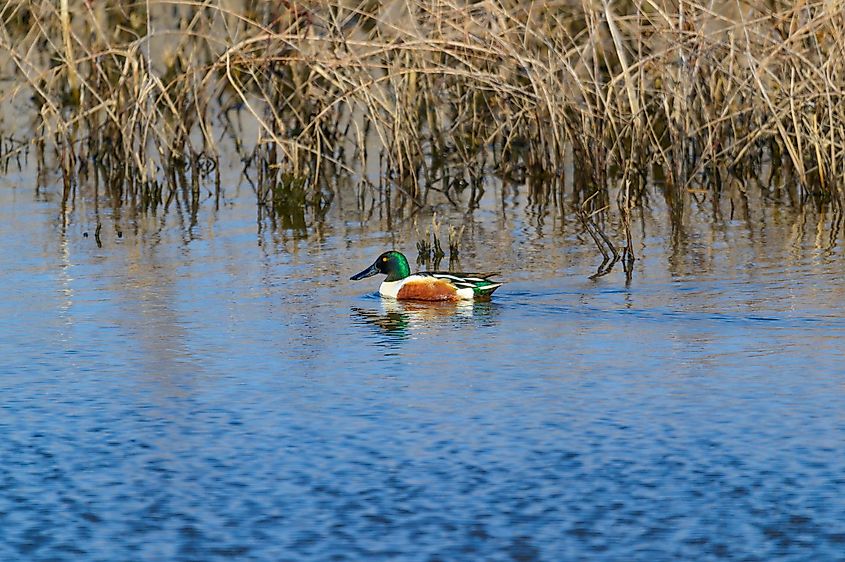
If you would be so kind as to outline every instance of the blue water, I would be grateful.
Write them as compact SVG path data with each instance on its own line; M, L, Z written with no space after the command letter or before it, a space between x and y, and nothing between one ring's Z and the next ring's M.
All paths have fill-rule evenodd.
M621 269L595 281L588 279L599 260L575 221L534 216L518 198L501 209L495 196L471 218L464 240L463 269L502 269L508 282L491 302L467 306L394 304L376 296L377 280L347 281L388 246L411 254L424 219L386 226L339 206L305 231L274 229L257 217L252 195L230 188L219 211L205 201L194 225L181 207L149 216L95 205L81 197L62 214L60 200L35 195L26 178L11 176L0 184L0 560L44 561L393 560L411 561L714 560L845 560L845 389L842 242L820 244L814 227L795 234L807 218L784 212L765 221L711 226L694 215L684 236L673 235L659 207L643 220L633 278L627 284ZM101 249L93 239L97 219L103 223Z

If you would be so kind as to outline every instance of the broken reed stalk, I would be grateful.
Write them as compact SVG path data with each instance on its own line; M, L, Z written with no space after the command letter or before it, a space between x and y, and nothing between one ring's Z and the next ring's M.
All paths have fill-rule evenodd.
M417 234L418 241L416 245L418 252L417 263L427 265L432 262L434 269L438 269L443 259L446 255L442 247L439 235L442 223L438 218L437 213L433 213L431 225L426 227L424 235ZM451 225L447 228L450 265L450 270L458 261L460 238L465 227L458 229Z
M615 247L603 230L599 227L593 219L594 216L607 210L607 207L602 208L594 211L592 213L588 212L590 205L599 192L595 192L582 203L578 210L578 217L582 224L586 232L590 235L603 258L595 273L588 278L592 279L596 279L610 273L615 265L620 259L619 254ZM626 266L626 274L630 275Z

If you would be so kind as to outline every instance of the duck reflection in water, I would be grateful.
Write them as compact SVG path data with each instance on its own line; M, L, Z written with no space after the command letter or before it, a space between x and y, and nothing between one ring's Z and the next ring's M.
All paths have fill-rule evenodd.
M352 311L367 324L375 327L378 334L389 336L391 341L400 341L408 338L413 332L420 333L436 330L442 330L444 322L463 324L467 322L490 325L494 319L497 307L493 302L485 301L433 302L403 301L393 299L380 299L380 309L352 307Z

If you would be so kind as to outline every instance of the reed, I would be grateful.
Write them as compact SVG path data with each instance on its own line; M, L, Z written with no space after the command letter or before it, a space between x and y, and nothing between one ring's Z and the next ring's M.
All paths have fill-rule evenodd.
M292 205L321 212L345 185L371 191L373 197L418 209L429 205L435 195L472 207L482 197L484 175L532 177L535 183L558 183L568 157L573 162L585 215L616 208L631 258L630 215L644 201L646 184L659 184L671 206L694 192L718 199L737 183L789 201L814 196L841 199L845 176L845 51L845 2L762 0L748 2L563 0L542 3L511 0L465 3L448 0L309 0L298 2L150 0L128 4L81 0L6 2L0 10L0 52L3 56L0 103L5 109L2 158L5 166L33 148L59 164L68 189L95 181L116 201L135 201L150 209L165 204L182 189L197 201L202 190L219 195L221 150L234 150L267 213Z

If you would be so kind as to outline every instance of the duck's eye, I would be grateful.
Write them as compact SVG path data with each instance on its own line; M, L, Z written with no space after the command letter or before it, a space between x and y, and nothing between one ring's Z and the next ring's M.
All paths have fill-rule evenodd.
M382 260L383 262L387 262L388 260L388 258L387 257L383 257Z

